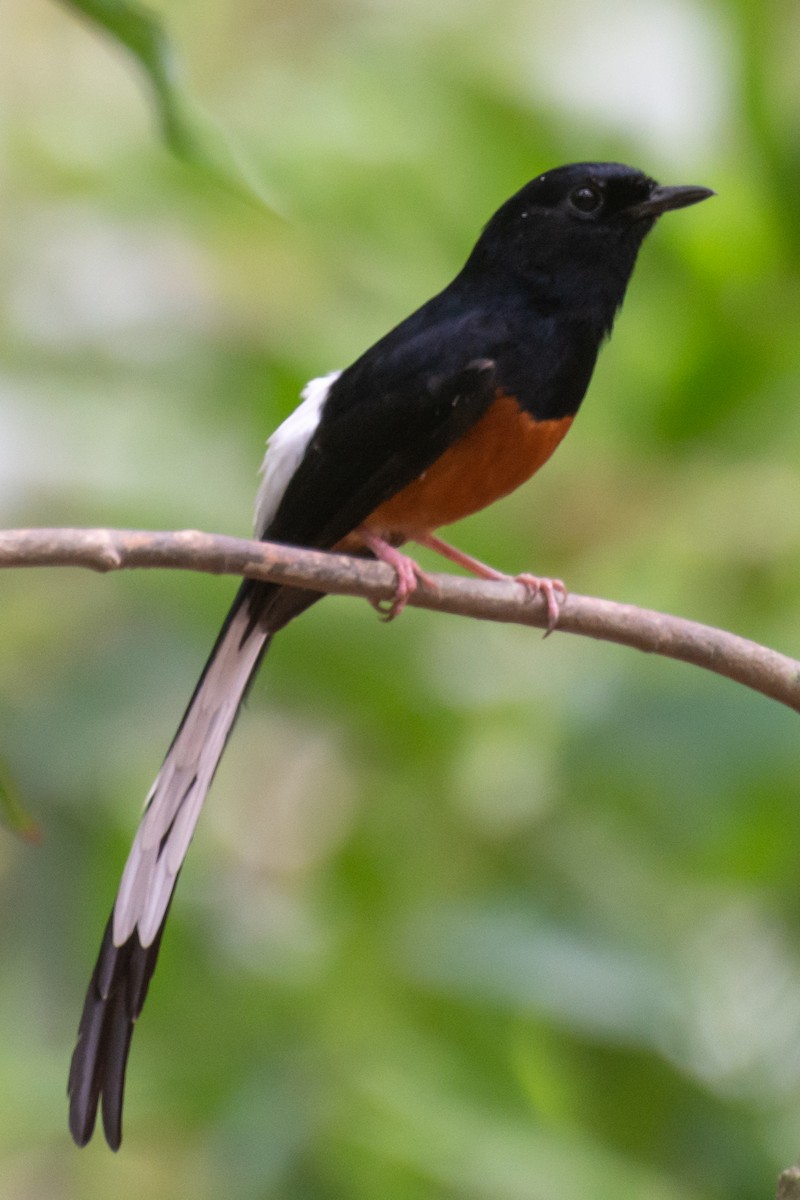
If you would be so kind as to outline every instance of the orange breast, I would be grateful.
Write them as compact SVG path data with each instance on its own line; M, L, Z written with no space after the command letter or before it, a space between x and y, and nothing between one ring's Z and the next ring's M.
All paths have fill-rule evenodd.
M514 398L501 393L481 419L418 478L376 509L364 523L367 528L388 540L410 539L461 519L485 507L514 490L534 474L549 458L570 427L573 417L539 421L521 409Z

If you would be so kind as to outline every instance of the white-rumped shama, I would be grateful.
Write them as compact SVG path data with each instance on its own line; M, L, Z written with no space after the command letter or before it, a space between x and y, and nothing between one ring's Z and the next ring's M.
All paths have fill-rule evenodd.
M518 487L548 459L569 428L587 389L601 343L610 333L644 237L662 213L699 202L714 193L703 187L663 187L637 170L615 163L581 163L558 168L536 177L500 207L485 227L462 270L448 286L370 348L347 369L310 382L300 405L269 439L257 509L256 534L264 540L378 556L396 567L398 584L390 615L399 612L417 582L418 567L397 548L409 540L428 545L481 575L500 575L440 541L433 531L483 508ZM274 633L321 597L314 593L246 579L240 588L147 800L87 993L69 1077L70 1130L80 1146L92 1137L99 1102L107 1142L119 1147L125 1072L133 1028L146 996L175 886L205 797L244 697ZM531 590L546 595L552 625L558 616L560 583L521 575Z

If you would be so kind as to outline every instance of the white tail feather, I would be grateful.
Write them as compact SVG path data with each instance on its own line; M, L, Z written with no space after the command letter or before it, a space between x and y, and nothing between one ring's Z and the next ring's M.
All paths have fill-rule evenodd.
M148 797L145 810L126 864L114 910L114 943L121 947L136 930L142 947L150 945L158 933L206 795L252 673L269 633L258 626L249 629L250 609L244 604L234 615L216 650Z

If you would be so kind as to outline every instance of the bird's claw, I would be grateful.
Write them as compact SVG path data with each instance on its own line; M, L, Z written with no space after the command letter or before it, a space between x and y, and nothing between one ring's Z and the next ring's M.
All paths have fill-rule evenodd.
M365 532L364 537L365 542L379 560L384 562L394 569L397 579L394 593L390 601L374 601L373 606L380 615L383 621L388 622L393 620L402 613L412 593L416 590L419 581L430 585L431 579L414 560L397 549L383 539Z
M562 580L539 577L528 573L524 573L514 577L516 581L526 587L532 597L544 596L547 608L548 621L544 636L548 636L555 630L560 615L561 607L567 598L567 590Z

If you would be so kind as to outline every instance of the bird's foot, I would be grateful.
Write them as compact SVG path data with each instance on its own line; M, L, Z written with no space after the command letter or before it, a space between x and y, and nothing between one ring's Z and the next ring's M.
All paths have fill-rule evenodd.
M546 602L548 618L545 636L549 635L556 627L562 606L568 593L562 580L535 576L528 573L511 576L490 566L443 541L432 533L415 539L420 543L481 578L500 581L509 580L521 583L528 591L532 597L543 596Z
M500 578L512 578L526 587L530 593L532 597L543 596L546 602L548 621L545 633L546 637L556 628L561 608L566 599L568 593L562 580L535 576L529 573L523 573L513 577L500 575Z
M377 601L372 604L380 614L383 620L388 622L398 617L405 607L411 594L416 590L419 581L430 584L430 578L414 560L383 539L363 528L360 533L364 543L376 558L393 568L397 577L396 589L390 602Z

